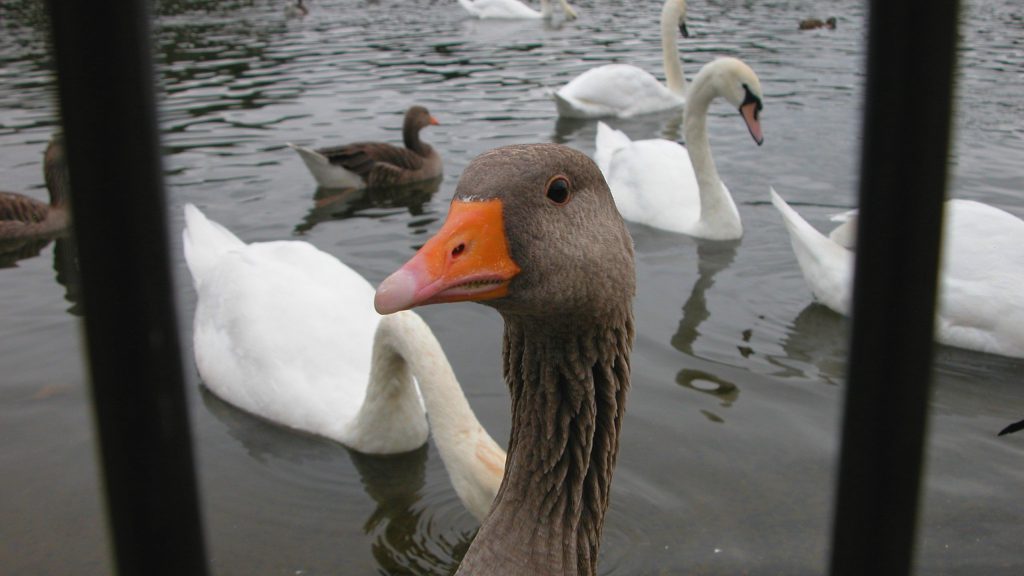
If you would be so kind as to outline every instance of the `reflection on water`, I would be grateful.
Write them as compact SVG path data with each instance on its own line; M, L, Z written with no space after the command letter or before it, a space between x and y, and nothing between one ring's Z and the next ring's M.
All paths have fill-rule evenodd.
M34 238L0 241L0 268L10 268L17 267L19 261L39 256L44 249L53 244L53 267L55 281L65 289L64 299L72 305L65 311L76 316L81 316L83 312L80 305L81 295L81 283L78 263L77 248L72 237L64 235L59 237Z
M782 343L785 354L772 358L773 363L786 369L785 376L796 375L814 378L837 386L845 380L849 324L848 320L823 305L811 303L796 316L789 332Z
M693 345L700 335L699 326L711 316L706 303L706 292L713 287L715 275L733 263L740 241L714 241L696 240L698 259L697 279L682 309L683 314L678 327L671 340L672 346L689 356L694 356Z
M17 266L17 261L38 256L42 249L49 245L53 240L52 238L21 238L0 241L0 268L7 268Z
M334 189L318 188L314 196L314 205L304 218L302 223L295 227L295 233L300 234L305 233L321 222L332 220L341 220L353 217L369 208L406 208L411 216L422 216L425 212L424 205L428 203L440 187L443 176L429 180L403 184L386 188L364 189ZM424 223L429 224L433 219Z
M714 285L716 275L731 265L735 259L741 241L711 241L695 239L697 246L697 278L689 295L682 308L683 315L679 322L678 327L670 342L673 347L682 352L688 357L695 357L694 344L701 335L700 327L710 316L707 304L707 293ZM729 408L738 400L740 389L738 385L722 376L702 369L684 368L677 373L675 382L684 388L720 399L720 407ZM722 417L706 409L701 412L712 421L723 422ZM745 333L744 340L748 340L750 336Z
M339 451L347 453L365 493L376 505L362 524L362 529L372 542L372 552L384 573L397 575L446 574L454 573L476 531L450 533L444 526L439 530L432 526L422 503L428 449L426 445L408 453L388 455L367 455L329 441L286 429L262 420L221 400L205 387L200 387L200 394L204 405L226 428L229 434L244 447L249 456L259 462L282 461L297 467L336 459Z

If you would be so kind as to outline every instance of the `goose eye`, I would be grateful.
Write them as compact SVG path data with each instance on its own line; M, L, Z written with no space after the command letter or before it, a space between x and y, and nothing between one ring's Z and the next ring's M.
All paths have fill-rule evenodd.
M564 177L560 176L556 176L548 182L546 194L547 198L557 205L565 205L569 200L571 195L568 180Z

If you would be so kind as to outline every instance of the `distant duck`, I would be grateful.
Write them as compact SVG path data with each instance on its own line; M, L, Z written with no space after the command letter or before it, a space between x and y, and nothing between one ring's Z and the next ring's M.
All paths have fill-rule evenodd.
M541 0L541 11L536 11L518 0L459 0L460 5L475 17L483 19L548 19L552 17L552 11L549 0ZM577 18L577 14L566 0L559 0L566 19L571 20Z
M739 213L727 188L720 178L712 156L706 128L707 115L711 102L720 96L738 110L755 142L761 146L763 139L759 118L762 107L762 93L758 77L749 66L736 58L719 58L705 65L692 82L684 115L685 148L674 141L655 139L632 141L623 133L599 122L595 144L595 160L607 180L617 207L625 219L661 229L712 240L735 240L742 237L743 231Z
M403 129L404 148L381 142L362 142L317 149L311 149L291 143L287 145L297 151L321 188L383 188L440 177L443 171L442 159L437 151L420 139L420 132L424 127L440 123L422 106L412 106L405 114Z
M800 21L799 26L799 30L809 30L813 29L826 28L830 30L835 29L837 24L837 20L835 17L831 17L824 21L819 19L811 18Z
M664 71L666 80L664 84L647 71L630 64L608 64L589 69L578 76L552 94L559 116L569 118L633 117L639 115L684 107L687 89L676 41L677 33L687 38L688 32L685 25L686 9L685 0L666 0L663 6L660 19L660 30Z
M945 218L942 257L935 325L935 340L946 345L1024 359L1024 292L1019 289L1024 280L1024 220L993 206L970 200L952 199L944 204ZM847 231L826 237L812 227L772 189L771 201L783 217L801 271L815 299L840 314L849 315L851 311L854 251L846 247L856 244L856 215L848 215L840 228Z
M287 16L291 17L301 18L307 16L309 11L304 3L304 0L295 0L295 2L286 5L285 11Z
M50 141L45 151L43 164L44 176L50 198L49 204L40 201L21 194L10 192L0 192L0 241L54 236L66 230L70 224L69 201L68 195L69 189L66 162L62 138L55 135Z

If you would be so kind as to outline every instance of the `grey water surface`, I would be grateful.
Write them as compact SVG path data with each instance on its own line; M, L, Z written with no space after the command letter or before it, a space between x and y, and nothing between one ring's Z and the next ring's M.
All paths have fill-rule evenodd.
M433 444L401 457L371 457L261 421L220 401L202 387L191 361L191 316L196 300L180 251L181 206L190 201L247 241L301 238L336 256L377 284L441 226L459 174L476 154L504 144L555 141L594 153L595 122L557 120L548 93L590 67L614 61L637 64L663 78L657 23L661 1L579 0L577 21L479 21L468 18L455 0L310 0L307 18L286 18L283 1L156 1L153 33L181 330L208 549L214 575L447 574L454 569L478 526L457 500ZM715 56L740 56L759 73L764 89L764 147L756 147L735 110L718 102L708 123L719 171L735 197L747 232L741 242L713 243L632 225L638 260L637 339L633 357L633 381L600 562L601 574L812 575L826 571L849 323L812 301L767 190L771 184L818 228L829 228L829 216L855 206L863 92L866 6L856 1L746 2L692 0L689 5L689 39L679 41L688 78ZM64 241L28 247L0 259L0 536L0 574L12 575L111 573L74 278L73 247ZM1022 361L940 347L937 355L916 572L923 575L1024 575L1024 434L996 437L998 430L1024 416ZM984 201L1024 217L1024 7L1016 0L964 1L950 195ZM0 188L46 198L40 163L46 141L58 126L54 77L41 1L16 0L0 4ZM422 134L445 158L445 176L438 189L381 198L319 190L286 141L319 146L367 139L399 142L402 113L413 103L426 105L441 123ZM509 433L508 401L500 373L501 321L491 309L469 303L423 308L483 424L503 445ZM679 117L671 113L611 123L634 138L681 137ZM797 31L800 18L837 16L836 31Z

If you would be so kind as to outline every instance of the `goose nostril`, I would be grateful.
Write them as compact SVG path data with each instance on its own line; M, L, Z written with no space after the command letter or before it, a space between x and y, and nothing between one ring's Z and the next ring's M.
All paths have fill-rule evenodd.
M452 249L451 253L452 257L458 257L463 253L465 249L465 243L461 243Z

